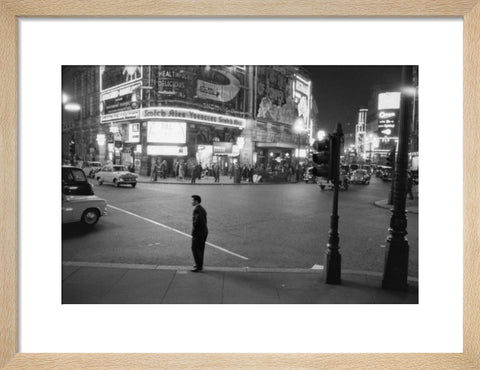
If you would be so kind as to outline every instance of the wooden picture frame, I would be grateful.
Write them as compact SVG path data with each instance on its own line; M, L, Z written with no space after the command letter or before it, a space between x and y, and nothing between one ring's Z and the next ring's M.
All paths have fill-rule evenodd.
M155 2L140 0L133 2L122 0L83 2L72 1L0 0L0 68L2 79L0 85L0 176L1 180L0 203L1 210L0 241L0 367L14 368L79 367L126 368L141 368L146 367L176 369L200 366L204 368L334 368L338 367L361 368L480 368L480 254L478 249L479 177L480 161L476 161L480 131L479 122L480 118L480 0L426 0L422 1L362 0L352 1L338 0L322 0L287 2L269 0L260 2L251 0L223 2L218 0L190 2L173 1ZM464 340L463 353L457 354L91 354L56 354L52 353L32 354L17 352L17 211L17 141L11 139L17 137L17 17L139 17L147 15L151 17L159 16L210 17L326 17L392 17L464 17L464 53L463 57L464 87L464 164L464 263L463 326Z

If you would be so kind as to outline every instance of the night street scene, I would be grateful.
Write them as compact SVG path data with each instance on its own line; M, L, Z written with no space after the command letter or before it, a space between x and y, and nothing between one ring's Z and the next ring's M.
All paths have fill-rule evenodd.
M62 66L62 304L418 304L418 234L419 138L418 105L419 67L413 66L174 65L86 65Z

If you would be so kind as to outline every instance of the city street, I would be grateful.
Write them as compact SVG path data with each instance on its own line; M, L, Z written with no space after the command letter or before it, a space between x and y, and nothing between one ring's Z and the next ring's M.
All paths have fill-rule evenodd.
M321 191L317 185L301 183L254 185L207 185L138 183L137 188L125 187L116 188L110 185L99 186L95 180L90 180L94 185L95 194L108 201L108 215L102 218L92 230L81 229L77 224L63 225L62 258L64 262L89 262L156 265L165 266L192 266L193 261L190 249L190 237L192 218L191 194L198 194L203 198L202 205L207 209L209 233L205 255L205 267L242 267L275 269L295 268L308 269L323 266L330 221L333 191L329 190ZM386 240L391 212L387 209L375 206L374 202L388 197L390 184L373 177L369 185L350 185L349 190L340 192L339 213L340 252L342 256L342 270L383 273ZM409 267L408 273L410 277L418 278L418 213L408 213Z

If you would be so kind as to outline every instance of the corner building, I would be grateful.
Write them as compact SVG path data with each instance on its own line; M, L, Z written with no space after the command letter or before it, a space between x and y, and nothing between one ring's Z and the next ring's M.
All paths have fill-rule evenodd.
M311 82L307 73L300 68L292 66L174 66L170 65L128 66L71 67L74 90L72 98L82 105L81 112L72 125L62 126L64 137L74 136L78 144L80 159L106 161L135 166L135 172L148 176L155 161L166 161L170 176L178 162L184 162L189 166L196 162L205 166L217 163L225 174L233 163L268 166L277 163L292 164L305 158L311 132ZM96 122L96 127L88 125L88 134L83 132L82 127L86 127L83 102L98 99L98 116L92 119L93 108L89 105L89 122ZM93 88L85 85L85 73L91 77L93 67L98 81ZM295 131L292 126L300 119L303 124L303 131Z

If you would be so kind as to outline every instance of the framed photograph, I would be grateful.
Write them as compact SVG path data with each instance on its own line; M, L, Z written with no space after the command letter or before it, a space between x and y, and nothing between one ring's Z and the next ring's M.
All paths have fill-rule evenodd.
M478 261L476 143L478 139L480 6L476 0L393 3L362 0L353 7L321 0L310 5L265 3L137 5L121 1L87 8L78 4L27 1L2 3L0 28L1 92L0 166L2 170L1 223L0 367L146 367L265 368L369 367L476 368L480 366ZM62 177L62 214L57 186Z

